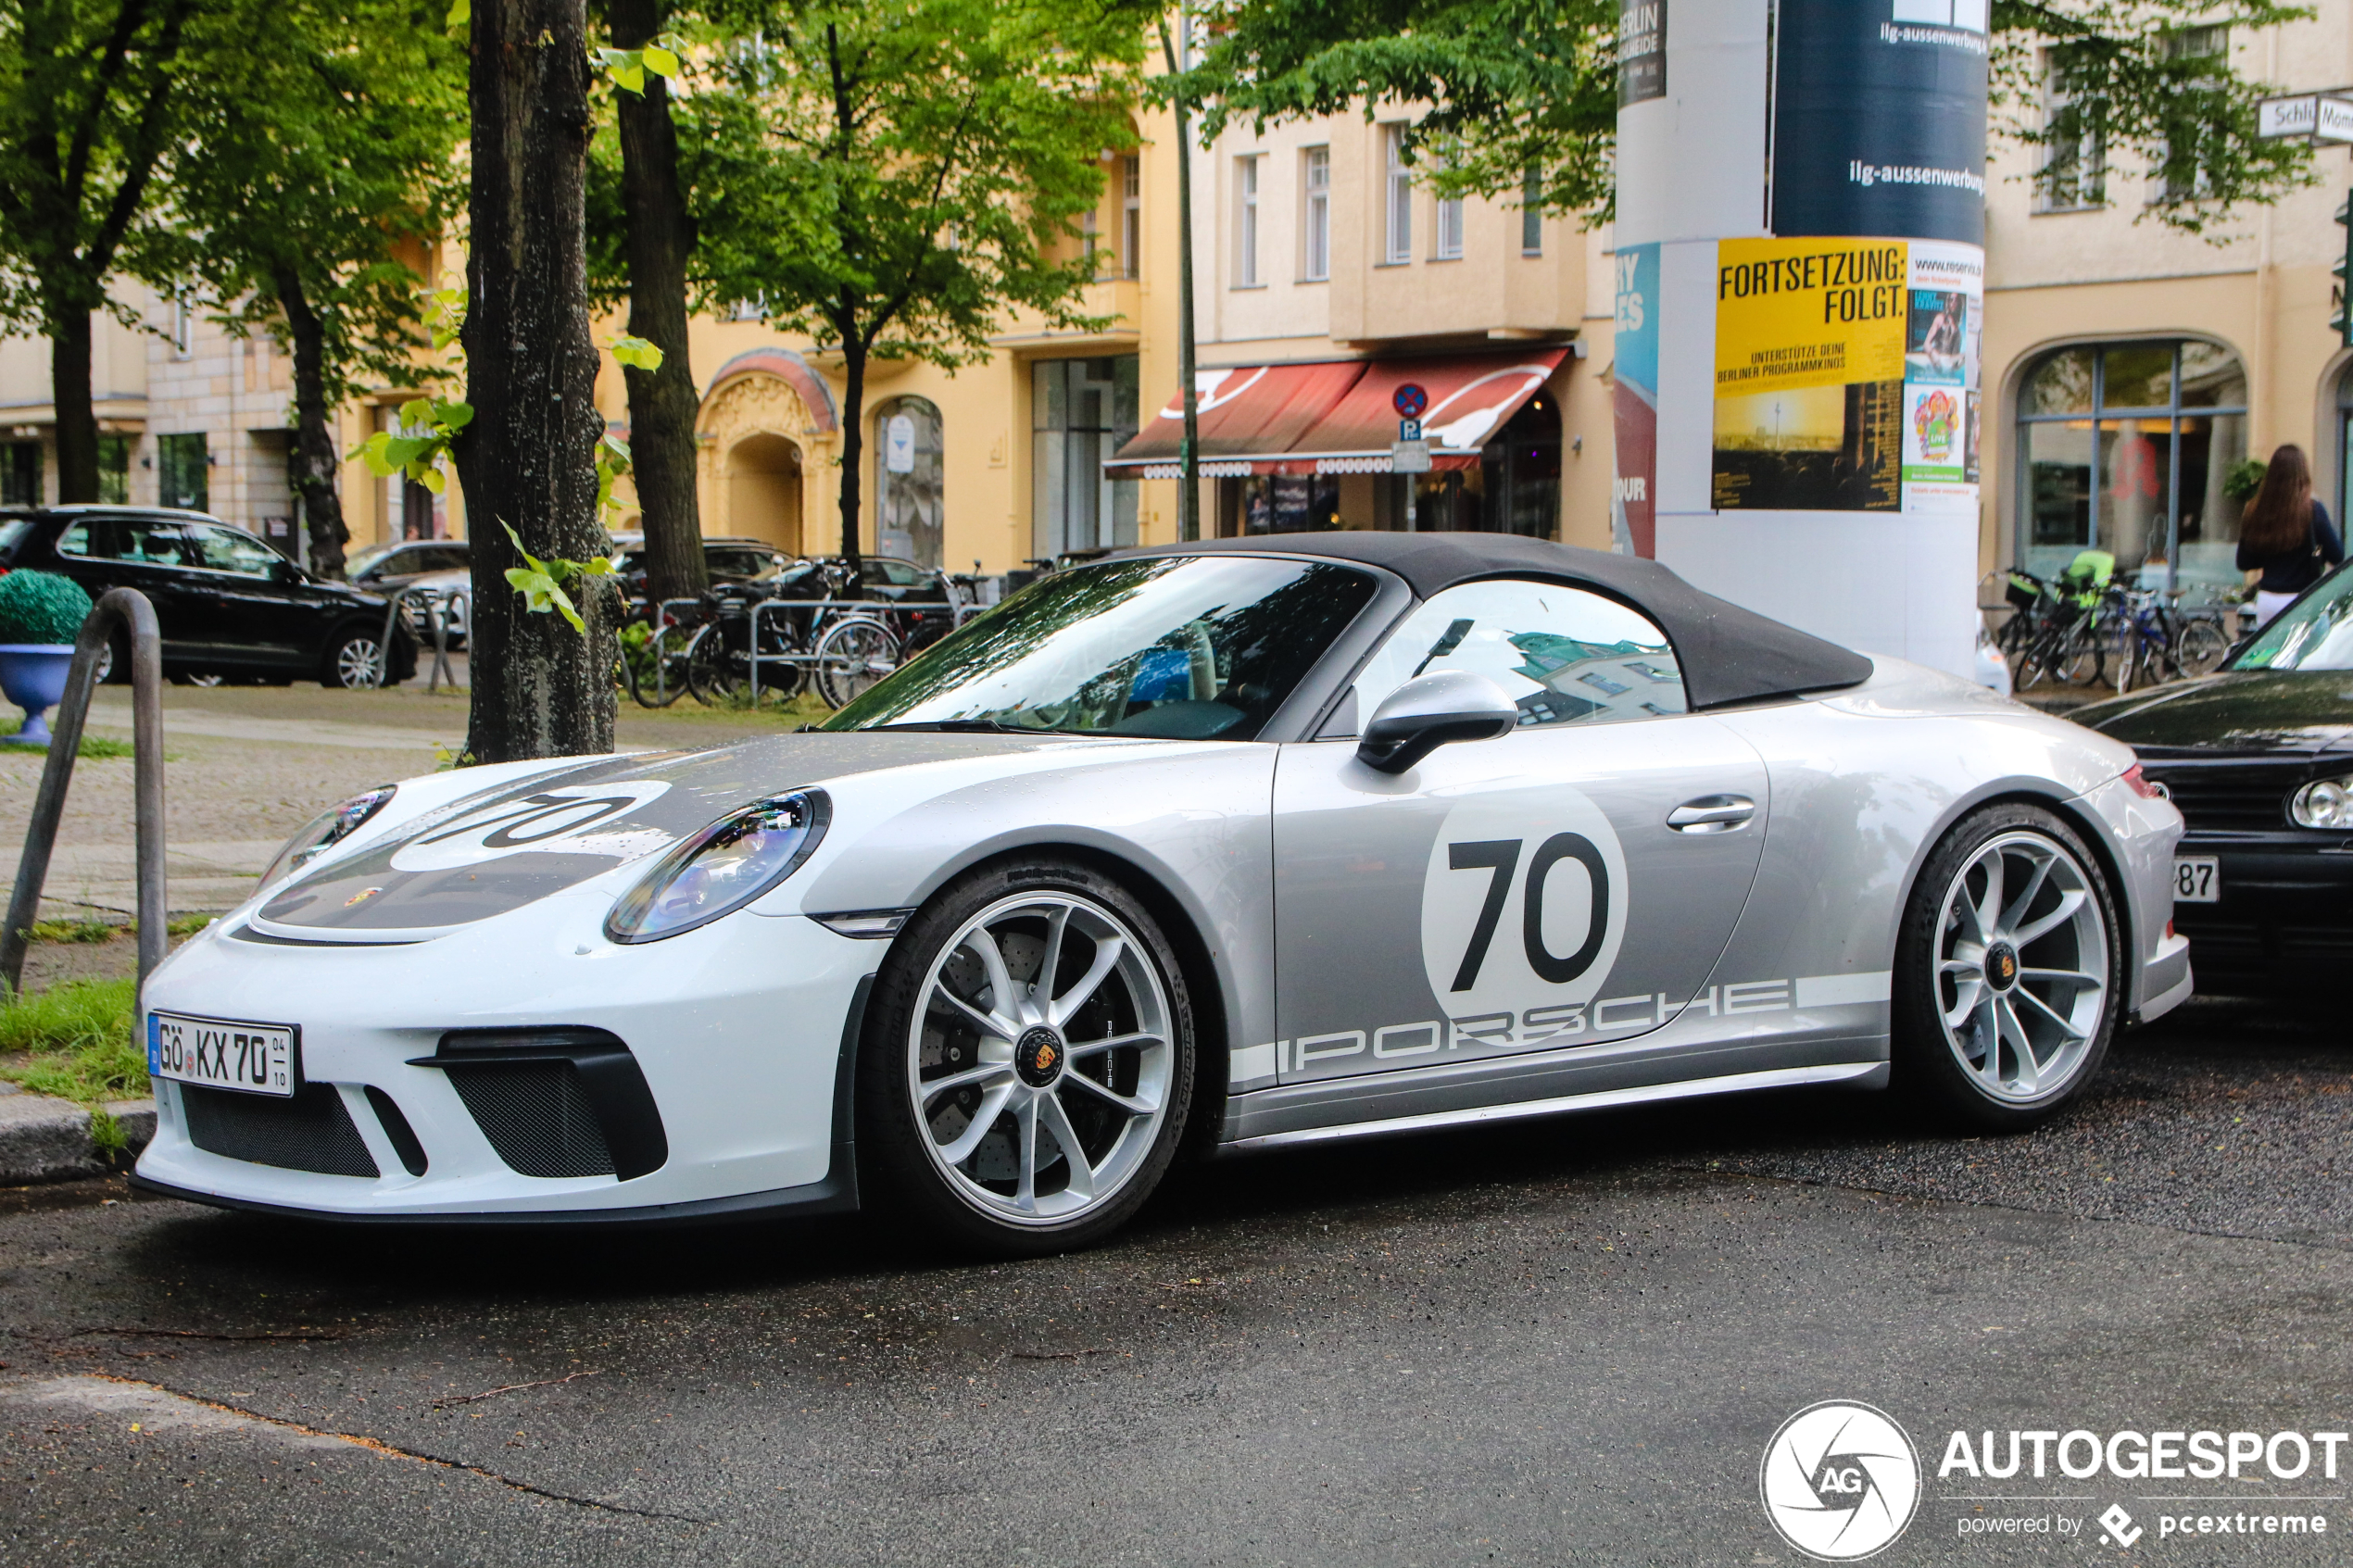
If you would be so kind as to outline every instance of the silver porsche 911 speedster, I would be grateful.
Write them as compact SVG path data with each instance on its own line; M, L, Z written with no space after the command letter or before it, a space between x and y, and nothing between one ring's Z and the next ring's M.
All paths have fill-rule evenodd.
M1851 653L1695 591L1656 564L1497 535L1339 533L1252 538L1132 552L1049 576L923 653L813 732L707 750L489 766L400 783L343 803L290 844L255 898L174 954L142 999L160 1127L137 1169L145 1186L211 1204L366 1221L651 1221L884 1205L957 1245L1015 1254L1079 1246L1132 1215L1185 1148L1218 1153L1795 1085L1888 1088L1980 1132L2031 1127L2084 1087L2120 1022L2167 1010L2192 989L2187 944L2171 931L2171 855L2183 821L2119 744L1925 669Z

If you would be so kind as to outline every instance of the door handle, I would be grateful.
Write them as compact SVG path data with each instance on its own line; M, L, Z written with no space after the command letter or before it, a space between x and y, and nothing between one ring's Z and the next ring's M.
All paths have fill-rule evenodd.
M1713 834L1732 831L1743 825L1753 818L1756 809L1755 802L1746 797L1726 794L1697 797L1673 809L1667 817L1667 825L1679 831L1691 834Z

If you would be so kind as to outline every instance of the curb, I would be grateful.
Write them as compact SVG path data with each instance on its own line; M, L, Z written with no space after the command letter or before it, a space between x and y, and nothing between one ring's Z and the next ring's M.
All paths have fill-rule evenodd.
M111 1155L100 1149L91 1135L89 1110L73 1102L17 1090L11 1085L0 1085L0 1185L21 1185L85 1179L122 1170L154 1135L157 1111L152 1099L112 1102L106 1108L120 1121L128 1138L128 1155Z

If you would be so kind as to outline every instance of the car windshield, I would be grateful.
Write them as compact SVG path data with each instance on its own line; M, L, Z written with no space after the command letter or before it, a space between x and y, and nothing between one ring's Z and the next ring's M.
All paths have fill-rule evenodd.
M370 546L354 552L346 558L346 571L353 576L357 576L368 571L401 546L397 544L385 544Z
M2309 596L2275 618L2226 667L2235 671L2270 670L2353 671L2353 571L2338 570Z
M1239 740L1252 738L1375 593L1372 576L1346 566L1276 558L1196 556L1109 561L1051 575L948 636L844 708L822 727L834 731L907 727Z

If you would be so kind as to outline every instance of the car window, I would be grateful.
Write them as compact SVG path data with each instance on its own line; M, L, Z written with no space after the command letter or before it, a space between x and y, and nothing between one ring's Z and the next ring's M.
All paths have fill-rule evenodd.
M470 554L466 549L444 546L421 551L425 563L418 569L424 571L464 571L470 567Z
M103 547L104 531L90 521L77 521L67 528L58 537L55 548L61 555L85 558L103 558L107 553Z
M923 581L923 576L916 569L908 563L893 558L879 558L874 563L880 567L886 583L892 586L915 586Z
M276 574L277 565L283 558L259 540L224 528L198 527L191 530L199 564L211 570L253 577L271 577Z
M706 547L707 569L712 577L737 580L750 580L770 569L771 558L767 552L740 547L713 548Z
M1451 670L1470 670L1496 681L1521 709L1521 726L1650 719L1689 709L1678 663L1665 634L1643 615L1594 593L1554 583L1500 580L1462 584L1438 593L1413 612L1371 659L1354 684L1360 724L1395 689L1417 674Z
M387 558L396 554L398 546L376 545L352 552L346 558L346 569L354 579L370 575L383 568Z
M2340 568L2298 602L2278 615L2226 666L2233 670L2292 670L2341 671L2353 669L2353 571Z
M196 558L189 525L170 520L123 519L120 558L126 560L174 566L191 565Z

